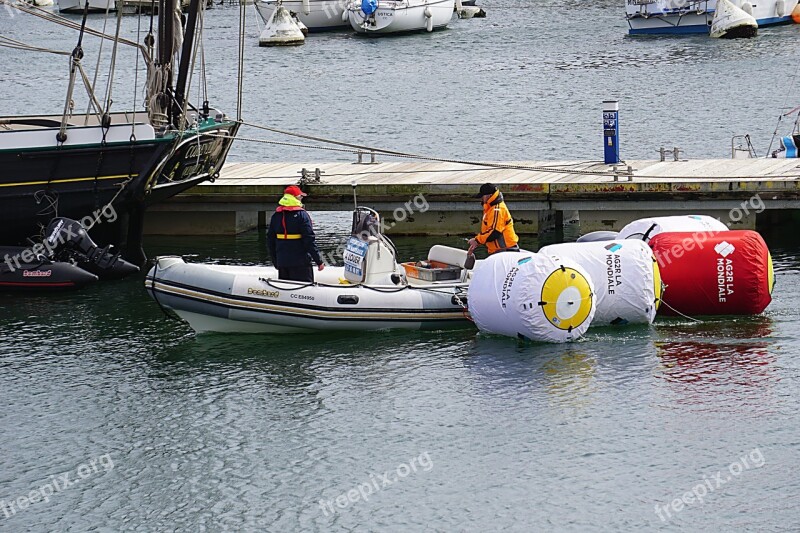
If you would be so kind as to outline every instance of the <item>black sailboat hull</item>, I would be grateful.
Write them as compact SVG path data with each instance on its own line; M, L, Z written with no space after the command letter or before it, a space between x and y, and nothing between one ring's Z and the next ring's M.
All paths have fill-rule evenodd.
M26 245L30 239L41 240L44 229L52 218L60 216L77 220L87 228L95 241L104 245L112 244L122 249L125 257L139 263L143 260L141 245L142 217L149 206L163 201L203 181L217 177L240 125L234 121L218 121L208 119L198 129L151 140L116 143L0 151L0 243L7 245Z

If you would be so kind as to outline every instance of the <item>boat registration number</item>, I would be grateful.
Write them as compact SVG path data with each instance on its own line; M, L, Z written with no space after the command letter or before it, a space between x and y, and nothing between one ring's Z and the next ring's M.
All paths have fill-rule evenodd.
M368 243L360 240L356 237L350 237L345 248L344 259L344 265L345 271L349 272L357 276L363 276L363 268L364 260L366 256L368 247Z

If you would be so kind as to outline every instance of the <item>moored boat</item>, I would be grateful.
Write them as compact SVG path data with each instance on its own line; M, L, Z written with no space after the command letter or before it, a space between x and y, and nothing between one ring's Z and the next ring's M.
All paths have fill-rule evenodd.
M430 31L446 27L452 18L455 4L453 0L374 0L349 4L346 15L352 28L358 33L369 34L379 34L424 31Z
M107 211L114 214L92 227L92 237L101 242L118 246L131 261L141 263L145 259L141 247L144 213L147 208L218 174L240 125L209 105L193 106L187 99L198 17L205 2L192 0L185 27L179 22L170 20L158 35L157 45L151 34L147 46L99 32L59 17L45 14L36 8L15 4L14 9L81 31L71 58L65 110L61 115L0 117L0 168L5 169L0 178L0 243L20 246L39 237L52 218L59 216L80 220ZM83 77L81 41L85 34L138 48L148 71L145 112L112 112L110 93L103 104L87 85L91 106L87 113L73 113L70 107L76 80ZM174 12L176 0L158 0L165 12ZM174 35L182 33L182 47ZM114 75L113 61L108 75Z
M82 14L88 3L88 13L105 13L107 10L112 12L116 11L116 5L114 0L57 0L58 7L60 12L70 14ZM37 3L36 5L41 5Z
M354 220L354 227L344 255L344 267L329 267L317 273L314 283L279 280L276 268L259 266L234 266L186 263L181 257L159 257L146 277L145 286L152 298L163 308L172 310L198 332L278 333L308 330L332 330L439 329L451 327L472 327L466 311L466 291L471 271L466 251L444 246L433 246L428 255L428 261L418 264L398 264L392 242L376 231L356 231L360 224Z
M349 23L343 17L347 0L282 0L283 7L287 9L292 13L312 32L340 29L349 27ZM256 0L255 5L257 11L265 23L270 20L277 7L277 0Z
M668 34L709 33L712 25L717 6L715 0L632 0L627 0L626 16L629 26L629 34ZM791 14L798 4L798 0L768 0L764 2L751 3L750 0L733 0L732 4L754 18L759 27L792 23Z
M31 292L36 291L57 291L79 289L97 281L99 277L70 263L61 261L54 261L41 254L35 253L24 247L0 247L0 292L15 291Z

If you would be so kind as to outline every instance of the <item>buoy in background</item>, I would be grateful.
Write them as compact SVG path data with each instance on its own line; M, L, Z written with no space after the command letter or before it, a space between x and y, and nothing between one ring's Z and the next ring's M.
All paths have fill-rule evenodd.
M474 0L468 3L471 5L468 5L461 0L455 0L455 11L458 17L462 19L479 18L486 18L486 12L481 8L474 5Z
M649 243L658 262L663 281L666 286L660 311L667 315L677 312L689 315L736 315L761 313L770 303L774 282L774 275L771 256L764 240L757 232L749 230L735 230L712 235L687 232L662 233L652 238Z
M573 262L554 258L543 254L503 252L494 254L480 263L473 275L468 294L469 312L479 329L484 332L539 341L562 343L579 338L591 324L595 311L594 287L589 276L583 268Z
M305 40L303 33L296 23L290 12L279 1L274 12L259 37L259 46L290 46L303 44Z
M662 292L662 284L658 266L652 251L648 245L639 240L617 240L602 242L565 243L546 246L539 250L539 254L548 255L577 263L588 273L594 286L596 310L591 326L623 325L630 323L652 323L661 300Z
M304 36L304 37L308 36L309 30L307 26L299 19L297 14L293 12L290 12L291 15L293 20Z
M730 0L717 0L716 6L710 30L710 36L713 38L748 38L757 35L758 24L755 18L749 13L733 4Z
M620 233L613 231L602 230L588 233L579 237L576 242L582 243L587 242L594 242L609 241L617 239Z
M618 239L639 239L647 242L656 235L663 232L704 232L712 234L728 230L727 226L718 220L706 215L684 215L680 216L654 217L636 220L623 227L619 233Z

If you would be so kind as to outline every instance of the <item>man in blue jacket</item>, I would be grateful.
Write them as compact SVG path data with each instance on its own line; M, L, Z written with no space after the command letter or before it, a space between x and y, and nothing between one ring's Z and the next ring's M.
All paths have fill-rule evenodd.
M316 263L320 272L324 269L324 264L317 246L311 218L303 208L302 199L306 194L297 186L292 185L286 188L277 208L271 219L267 234L267 245L275 266L278 270L279 279L312 282L314 281L312 261Z

